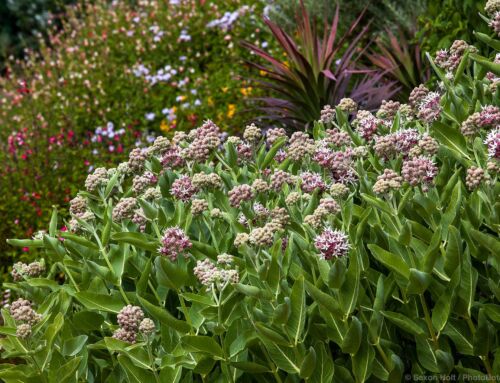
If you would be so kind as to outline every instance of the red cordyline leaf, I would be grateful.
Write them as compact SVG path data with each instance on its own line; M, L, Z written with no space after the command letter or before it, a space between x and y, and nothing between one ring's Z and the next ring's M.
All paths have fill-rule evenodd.
M430 69L428 65L424 65L421 58L421 52L418 44L413 43L409 43L405 35L407 32L400 30L397 36L391 31L386 30L387 39L380 39L376 41L377 53L373 50L366 55L373 65L388 73L388 76L400 83L400 86L406 88L405 92L400 95L404 98L410 90L421 83L425 83L428 79L430 75Z
M343 97L352 97L359 103L373 109L378 106L383 99L389 99L397 89L392 82L382 81L383 77L379 74L384 71L359 68L356 62L367 53L368 45L359 49L360 40L366 35L370 22L358 29L363 19L366 7L349 27L347 32L337 40L340 11L338 5L332 22L329 26L326 21L323 35L319 36L315 23L311 20L302 0L296 15L297 21L296 38L293 38L278 25L267 18L263 19L287 57L288 62L275 57L249 42L242 42L243 46L252 51L268 64L252 62L248 63L255 68L266 73L266 80L254 79L258 86L279 95L279 97L264 97L253 101L260 102L260 112L272 114L279 122L286 123L293 121L293 128L302 123L302 128L319 117L321 109L326 103L335 104Z

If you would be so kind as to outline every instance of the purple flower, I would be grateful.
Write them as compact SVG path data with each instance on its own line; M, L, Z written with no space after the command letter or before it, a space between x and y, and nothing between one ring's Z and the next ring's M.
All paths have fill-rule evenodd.
M329 260L335 257L340 257L345 256L348 252L350 248L348 237L344 232L336 230L332 230L331 228L326 228L320 235L316 236L315 241L315 246L320 252L320 256L322 259Z
M423 98L419 106L418 111L418 117L427 123L431 123L438 120L442 109L440 104L441 96L436 92L430 92Z
M179 254L192 247L192 244L189 238L181 228L177 227L173 227L165 230L161 241L162 245L159 249L159 252L174 261L176 260Z
M316 173L309 172L305 172L301 174L301 181L302 179L301 187L302 191L306 192L307 193L311 193L318 189L322 191L326 189L326 185L323 180L320 174Z
M493 158L500 159L500 128L496 129L491 131L488 135L484 142L486 146L487 144L489 158Z
M407 181L411 186L415 186L421 183L425 190L427 187L425 184L431 183L437 174L438 169L432 160L426 157L421 156L416 158L404 161L402 169L402 175L405 181Z
M185 202L189 201L198 190L192 183L190 176L184 175L179 178L175 180L172 184L170 191L175 198Z

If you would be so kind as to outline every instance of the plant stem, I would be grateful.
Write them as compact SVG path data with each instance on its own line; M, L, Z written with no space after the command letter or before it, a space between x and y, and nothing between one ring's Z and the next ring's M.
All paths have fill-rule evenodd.
M130 302L123 289L121 285L121 284L117 286L119 290L127 305L131 304L130 303Z
M187 307L183 298L181 295L181 294L180 290L177 290L177 294L179 298L182 310L190 327L190 334L193 335L193 326L188 312Z
M44 383L47 383L47 379L44 374L43 371L38 364L35 358L36 357L30 356L30 358L35 366L42 379Z
M424 298L423 294L419 294L420 299L423 309L426 323L431 337L436 349L438 349L439 345L438 340L434 331L428 308Z
M70 279L75 288L75 289L78 293L80 291L71 273L67 267L67 266L62 263L61 263L66 273Z
M488 382L492 381L493 373L492 367L491 367L488 356L481 356L480 359L482 360L488 375Z
M155 378L155 380L157 383L161 383L159 377L157 373L151 348L151 341L148 336L147 345L147 350L151 365L151 368Z
M493 371L489 361L489 359L487 355L483 355L485 356L480 356L480 360L481 359L486 370L488 374L488 381L491 381L491 377L493 376ZM474 336L476 332L476 329L472 320L469 315L468 317L467 315L466 320L468 326L471 331L472 335Z

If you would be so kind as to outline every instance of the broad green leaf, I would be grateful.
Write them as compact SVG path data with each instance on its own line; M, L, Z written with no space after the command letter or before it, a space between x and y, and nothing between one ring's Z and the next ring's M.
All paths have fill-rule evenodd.
M136 294L141 295L145 293L147 289L148 285L148 281L150 276L152 263L151 264L151 259L148 259L148 260L144 268L141 273L141 275L137 283L136 288Z
M84 335L80 335L66 340L65 339L62 349L61 353L65 356L74 356L78 354L86 343L88 338L88 336Z
M388 311L381 311L381 314L388 320L395 325L407 332L413 335L419 336L425 333L423 329L411 319L404 315L400 313Z
M285 296L284 301L284 302L278 305L274 311L273 315L272 320L274 324L285 324L287 325L291 322L289 322L292 311L292 307L290 298L286 297Z
M323 342L317 342L314 346L316 353L316 367L310 379L311 382L320 383L332 383L333 381L334 366L332 357L330 355L326 350Z
M345 264L342 259L335 259L333 264L330 269L328 276L328 284L330 288L336 289L340 288L345 280L346 274L346 268Z
M118 355L117 359L120 364L123 368L128 378L128 382L132 383L136 383L153 382L155 378L152 372L138 367L131 362L129 358L124 355Z
M318 304L322 306L330 312L335 318L339 319L343 318L343 314L336 300L331 296L323 292L316 287L311 283L309 281L305 281L305 287L308 293Z
M189 324L172 316L165 308L161 308L154 305L149 302L142 297L138 296L139 301L142 306L155 318L161 322L161 323L178 331L181 333L186 333L190 331L190 327Z
M187 335L181 338L181 342L185 350L189 352L201 352L210 355L216 359L223 359L223 352L220 346L213 338L208 336L194 335Z
M185 267L185 263L181 265L181 264L171 261L162 256L157 256L155 260L156 269L158 273L162 272L166 278L162 278L158 277L158 283L172 289L176 290L181 288L187 283L188 279L188 275Z
M57 231L58 217L58 212L56 207L53 207L53 209L51 217L49 224L49 234L51 237L55 237Z
M454 273L457 267L461 264L462 258L462 243L459 231L456 227L450 226L448 230L448 238L444 262L444 269L447 275L450 276Z
M368 247L376 259L383 264L388 268L394 272L399 274L408 280L410 276L410 269L403 258L395 254L383 249L377 245L373 244L369 244Z
M436 302L432 310L432 323L434 328L439 332L444 328L448 320L453 302L453 299L455 295L455 290L459 284L460 278L460 269L457 269L453 275L449 284L443 293Z
M432 124L432 131L433 135L442 145L446 145L449 149L457 153L461 157L461 161L471 160L467 152L467 148L465 140L463 136L457 128L451 125L450 125L437 121ZM467 166L467 161L463 164Z
M98 294L86 291L76 292L75 295L76 299L83 305L88 309L102 311L107 312L118 313L125 305L118 295L109 296L111 295Z
M477 32L475 30L474 34L479 40L488 45L496 51L500 51L500 41L495 38L491 38L491 37L483 33Z
M60 236L66 240L69 240L74 242L80 245L94 250L98 250L99 249L97 245L96 244L81 236L80 236L66 232L62 232L61 231Z
M353 316L348 330L341 346L342 352L350 354L355 354L358 350L360 346L362 338L362 325L357 317Z
M474 355L473 348L473 340L469 328L465 325L464 321L458 320L449 320L446 325L442 332L444 334L448 336L453 342L461 354L468 355Z
M316 366L317 358L316 353L313 347L310 347L306 355L302 361L299 374L301 378L309 378L313 373Z
M487 249L493 254L497 256L500 254L500 240L491 235L482 232L474 229L471 229L471 235L477 242L478 243Z
M264 340L270 341L278 345L289 347L291 346L289 341L282 336L281 334L262 323L260 322L256 322L255 325L256 330L260 337Z
M357 304L359 289L361 271L359 265L359 259L358 255L356 251L351 251L351 254L349 258L349 266L347 271L345 280L339 291L338 298L339 296L339 302L346 319L350 315L355 308Z
M300 373L300 368L295 358L295 355L292 348L287 347L274 344L273 342L267 341L263 341L271 359L276 365L280 369L291 374L296 374Z
M361 343L360 348L356 354L352 356L352 371L355 377L357 383L362 383L366 381L370 376L372 372L372 365L375 355L372 345L371 347L366 340Z
M160 382L177 383L179 382L181 377L182 377L182 366L178 366L174 368L170 367L162 367L159 376Z
M471 313L471 309L474 302L474 297L476 292L476 288L478 277L478 273L476 269L472 267L470 255L466 252L462 258L461 272L461 276L458 294L459 298L464 302L465 306L465 314L470 317Z
M261 373L266 373L271 372L270 368L266 366L254 362L246 361L242 361L238 362L231 362L230 365L242 371L258 374Z
M420 271L414 268L410 268L410 275L409 282L407 288L407 294L423 294L430 284L433 278L428 273Z
M487 70L494 73L495 75L500 76L500 64L492 62L489 60L479 55L475 54L471 54L470 56L472 60L473 60L483 67Z
M42 248L45 246L45 245L43 240L20 239L7 239L6 241L9 245L17 247Z
M153 252L157 252L158 246L159 248L159 243L148 236L142 233L132 232L121 232L112 234L111 239L120 243L127 243L136 247L142 249Z
M440 372L440 370L434 348L430 340L425 337L415 337L416 345L417 357L421 365L428 371L436 373Z
M101 325L104 321L104 317L100 314L95 312L89 311L81 311L74 314L72 318L72 322L75 327L83 331L88 331L88 332L100 329Z
M56 375L55 381L59 383L72 382L76 382L76 376L77 370L82 360L81 356L70 359L68 362L67 362L58 368Z
M265 169L271 162L274 158L279 149L283 146L285 142L285 139L286 138L282 137L277 140L269 150L265 157L263 161L259 166L260 169Z
M387 203L376 197L373 197L369 195L362 193L361 192L361 197L371 205L388 214L392 217L395 213L392 209Z
M441 243L442 234L441 233L441 228L438 228L434 233L431 238L429 246L426 252L423 257L424 263L424 272L431 274L434 268L436 262L439 255L439 250Z
M448 237L449 239L448 230L455 227L451 225L454 221L461 207L462 197L462 181L457 181L451 195L449 203L446 210L442 216L440 223L442 234L442 239L444 240Z
M475 355L480 356L486 356L492 349L493 344L494 330L488 321L485 308L481 308L479 311L477 325L473 340L473 350Z
M306 315L305 293L304 284L304 279L301 275L295 282L292 288L290 298L290 302L291 310L289 319L286 325L291 337L296 345L298 344L304 327Z

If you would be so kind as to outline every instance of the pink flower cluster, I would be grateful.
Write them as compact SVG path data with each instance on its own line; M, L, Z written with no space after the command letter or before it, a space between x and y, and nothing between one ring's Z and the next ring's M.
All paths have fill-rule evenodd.
M402 175L404 180L408 182L411 186L415 186L419 184L426 190L428 186L434 179L438 171L437 167L431 159L426 157L421 156L416 158L404 161L402 168Z
M329 260L333 258L341 257L347 255L350 248L348 237L344 232L337 230L333 230L330 228L326 228L320 235L316 236L315 241L315 247L320 251L320 255L322 259Z
M183 230L178 227L173 227L165 230L161 241L162 245L158 250L162 255L167 256L170 260L175 261L179 254L192 247L192 244L189 238Z
M488 152L489 158L496 159L500 160L500 128L496 128L495 130L490 131L490 132L484 142L488 149Z
M311 172L303 172L300 177L302 181L301 186L302 191L307 193L311 193L317 190L323 191L326 189L326 185L323 180L320 174Z
M175 198L185 202L189 201L199 190L193 185L190 176L184 175L174 181L171 187L170 192Z

